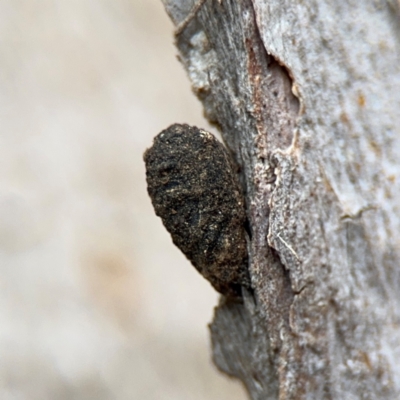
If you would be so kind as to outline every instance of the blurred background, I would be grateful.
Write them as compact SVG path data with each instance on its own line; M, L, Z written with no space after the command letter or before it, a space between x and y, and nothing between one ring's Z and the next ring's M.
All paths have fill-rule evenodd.
M211 321L217 295L174 246L160 219L155 216L147 193L142 155L158 132L175 122L184 122L209 128L202 115L201 105L192 93L185 72L177 60L173 40L173 27L159 0L2 0L0 6L0 400L105 399L190 399L246 399L240 383L221 375L212 364L207 324Z

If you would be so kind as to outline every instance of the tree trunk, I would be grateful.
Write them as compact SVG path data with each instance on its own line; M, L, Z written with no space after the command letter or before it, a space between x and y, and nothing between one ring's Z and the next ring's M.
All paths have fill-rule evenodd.
M167 11L176 25L176 43L196 94L203 103L206 117L219 128L240 169L251 233L249 243L250 271L254 293L244 292L244 303L223 302L217 307L211 327L214 361L221 370L242 380L253 399L400 399L400 53L400 15L397 0L338 1L334 0L289 1L275 0L163 0Z

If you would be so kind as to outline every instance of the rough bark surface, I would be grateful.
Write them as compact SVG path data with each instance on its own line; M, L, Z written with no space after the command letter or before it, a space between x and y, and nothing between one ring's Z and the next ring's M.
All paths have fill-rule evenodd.
M254 294L245 292L244 303L220 302L211 325L214 360L221 370L242 380L253 399L400 399L400 64L400 18L398 2L386 0L347 1L325 0L297 1L279 0L162 0L176 27L176 41L182 63L188 72L195 92L203 103L207 118L217 125L241 169L241 180L245 193L252 235L249 245L249 266Z

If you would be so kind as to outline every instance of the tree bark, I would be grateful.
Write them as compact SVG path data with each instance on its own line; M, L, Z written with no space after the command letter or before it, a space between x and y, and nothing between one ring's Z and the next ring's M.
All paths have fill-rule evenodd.
M216 309L211 328L214 361L221 370L242 380L253 399L400 399L400 37L400 15L397 0L338 1L334 0L291 1L287 0L162 0L176 27L176 41L181 61L188 73L195 93L203 103L206 117L219 128L239 167L246 198L251 235L249 242L250 271L254 293L245 291L243 304L222 301Z

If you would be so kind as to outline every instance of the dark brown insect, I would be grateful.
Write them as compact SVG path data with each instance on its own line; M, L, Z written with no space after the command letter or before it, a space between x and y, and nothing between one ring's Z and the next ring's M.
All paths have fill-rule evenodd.
M186 125L174 124L155 137L153 146L144 153L148 189L156 214L161 217L164 225L171 235L173 241L187 257L201 274L211 283L216 290L227 296L240 296L242 286L251 287L247 266L248 260L244 225L246 220L244 201L229 153L213 135L201 129Z

